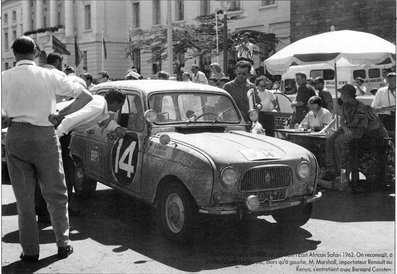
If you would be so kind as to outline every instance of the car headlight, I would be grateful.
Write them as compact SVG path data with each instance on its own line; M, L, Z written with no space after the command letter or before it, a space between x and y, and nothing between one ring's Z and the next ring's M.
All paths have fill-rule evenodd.
M298 166L297 169L297 173L298 177L302 179L306 179L310 174L310 170L311 170L309 163L305 162L301 162Z
M229 186L233 185L236 181L237 177L237 174L233 167L229 166L224 168L223 168L221 172L221 180L224 185Z

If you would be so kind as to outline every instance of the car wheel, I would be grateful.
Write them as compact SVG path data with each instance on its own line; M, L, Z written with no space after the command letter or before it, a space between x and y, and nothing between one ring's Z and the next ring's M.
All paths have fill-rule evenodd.
M307 223L311 216L313 207L311 202L307 204L288 208L281 210L274 214L272 214L273 217L280 226L286 228L297 228Z
M162 188L159 206L158 207L161 225L161 228L166 237L174 241L181 243L191 243L194 238L194 230L195 224L196 208L193 200L185 188L177 184L172 184Z
M77 161L75 171L75 178L74 187L76 195L86 197L91 195L95 192L97 185L97 181L91 178L90 178L86 175L84 167L82 162L81 161Z

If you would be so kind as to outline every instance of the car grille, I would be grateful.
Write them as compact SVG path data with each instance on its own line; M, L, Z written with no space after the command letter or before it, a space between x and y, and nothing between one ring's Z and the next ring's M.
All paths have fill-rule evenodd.
M244 175L240 185L240 191L256 191L265 190L288 187L292 182L292 170L288 167L266 167L264 168L256 168L248 170Z

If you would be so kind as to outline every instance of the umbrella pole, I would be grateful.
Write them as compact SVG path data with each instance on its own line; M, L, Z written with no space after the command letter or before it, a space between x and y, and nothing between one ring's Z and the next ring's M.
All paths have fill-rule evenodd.
M338 101L338 96L337 85L338 81L337 76L337 65L335 60L334 62L334 73L335 77L334 75L335 83L335 92L337 101L336 102L337 107L336 112L336 129L339 129L339 117L338 112L339 108Z

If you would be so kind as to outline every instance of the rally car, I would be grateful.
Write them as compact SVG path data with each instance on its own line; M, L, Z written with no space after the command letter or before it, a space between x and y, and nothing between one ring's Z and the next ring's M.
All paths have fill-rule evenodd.
M252 215L271 215L280 225L290 227L300 227L309 220L312 210L312 202L321 197L321 192L316 192L316 179L318 171L318 165L314 155L307 150L292 143L263 135L253 134L246 131L246 124L233 99L228 93L221 89L207 85L166 80L111 81L95 86L95 94L103 95L111 88L120 89L128 95L123 108L114 115L115 121L128 130L125 137L116 139L110 134L99 127L90 128L83 133L73 133L71 141L71 151L77 163L76 178L76 192L89 194L95 191L97 181L124 192L155 206L158 210L161 227L166 236L178 242L188 242L192 240L197 214L226 215L235 215L241 217Z

